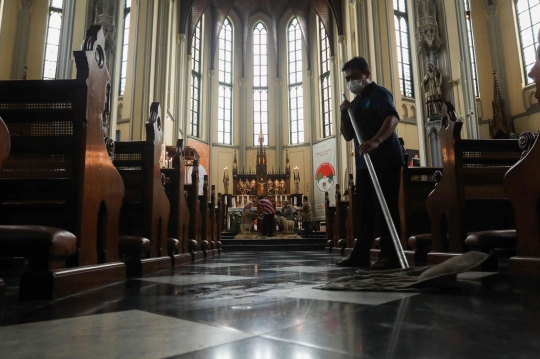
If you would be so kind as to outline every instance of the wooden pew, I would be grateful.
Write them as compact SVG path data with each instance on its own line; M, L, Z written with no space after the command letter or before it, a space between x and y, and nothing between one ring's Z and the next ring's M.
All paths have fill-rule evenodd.
M218 214L216 211L216 196L215 185L212 184L210 192L209 212L210 230L211 236L210 245L210 249L215 253L213 255L218 254L217 245L218 238L217 227L217 222Z
M170 159L172 168L161 168L161 172L165 177L165 191L170 203L170 213L168 225L168 238L176 238L179 240L178 253L169 253L174 262L174 266L186 263L191 262L192 258L189 252L189 238L188 234L190 219L190 215L187 203L185 191L185 178L186 174L185 167L185 161L183 151L183 140L179 139L176 146L166 146L167 159Z
M347 193L348 197L347 214L345 221L346 238L347 242L347 248L354 248L355 244L355 229L357 217L356 188L355 189L354 176L349 173L349 177Z
M0 171L3 165L7 160L9 155L11 144L9 132L6 126L1 117L0 118ZM0 277L0 316L3 310L4 302L5 285L2 279Z
M326 229L326 233L327 247L324 249L328 249L331 254L333 248L337 248L337 240L334 236L334 225L333 227L335 217L336 207L330 205L330 202L328 192L325 192L325 211Z
M217 193L217 206L215 207L216 221L215 229L216 235L216 240L215 245L219 255L223 252L221 240L221 234L223 230L222 224L223 226L224 211L223 213L224 206L222 201L222 197L221 193Z
M528 277L540 278L540 221L539 217L540 209L540 172L539 168L540 154L540 145L538 137L529 132L521 134L519 139L520 147L524 150L522 159L508 171L504 178L504 184L505 190L514 210L515 216L517 241L516 246L516 256L510 258L510 270L513 275Z
M149 116L145 125L146 129L146 141L115 142L115 152L113 156L113 163L124 180L125 188L125 193L120 216L120 250L127 267L128 276L142 276L157 271L171 268L171 259L168 255L167 234L170 206L169 201L164 191L159 163L163 139L160 103L153 102L151 106Z
M443 174L439 183L427 199L427 208L431 220L432 236L432 248L428 258L428 263L437 263L447 259L452 255L438 252L446 252L461 253L465 250L464 241L468 231L479 231L487 229L505 229L514 228L514 215L510 203L506 197L503 186L503 177L510 167L519 160L521 153L517 140L462 140L460 134L462 122L455 122L455 114L451 106L446 112L444 108L442 118L443 124L439 132L443 157Z
M125 265L118 261L118 218L124 191L122 179L111 163L102 135L102 119L109 76L105 63L105 40L101 26L90 26L82 45L82 50L74 52L77 75L75 80L31 81L0 81L0 112L11 134L11 154L0 174L0 224L53 226L73 233L76 237L76 253L67 263L72 268L62 269L60 260L45 274L49 284L44 284L44 274L29 273L21 278L20 291L21 298L34 298L51 299L73 294L125 279Z
M200 251L202 238L202 219L200 209L200 203L198 194L199 182L198 166L199 160L199 156L195 148L188 146L184 146L184 156L186 160L186 166L193 168L191 176L191 184L185 184L185 189L187 197L187 204L190 215L189 238L190 238L188 250L192 255L193 260L198 259L204 259L204 253Z
M341 249L341 253L345 255L345 248L352 248L347 240L347 233L345 225L347 216L347 209L349 205L349 201L343 201L341 193L340 185L336 183L336 191L335 195L336 201L336 208L333 226L334 233L334 237L337 242L337 246Z
M208 256L213 256L213 251L210 244L213 240L212 235L212 229L210 221L209 190L208 175L204 175L203 190L203 195L198 195L201 220L201 249L203 253L205 258Z

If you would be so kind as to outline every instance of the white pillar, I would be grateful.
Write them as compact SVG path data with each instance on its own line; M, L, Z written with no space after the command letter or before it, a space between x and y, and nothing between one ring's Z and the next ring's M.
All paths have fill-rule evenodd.
M11 77L11 79L22 79L23 72L26 61L31 15L31 8L34 0L20 0L21 6L22 7L19 11L17 17L17 25L14 44Z

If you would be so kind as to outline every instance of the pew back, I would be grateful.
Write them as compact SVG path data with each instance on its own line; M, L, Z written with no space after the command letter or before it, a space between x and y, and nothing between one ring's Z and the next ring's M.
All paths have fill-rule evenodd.
M118 261L118 216L124 191L122 179L111 163L102 135L102 115L105 109L105 100L109 76L105 63L105 40L101 26L92 26L87 32L81 51L74 52L77 69L77 80L31 81L0 81L0 114L10 131L11 141L11 154L0 174L0 224L38 224L62 228L76 234L79 253L71 265L85 265Z

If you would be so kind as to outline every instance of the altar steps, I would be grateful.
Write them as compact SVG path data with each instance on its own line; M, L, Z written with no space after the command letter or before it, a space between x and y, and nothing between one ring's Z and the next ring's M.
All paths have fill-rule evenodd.
M226 233L222 233L221 240L224 252L245 251L320 251L324 250L326 243L326 236L325 232L315 232L312 238L293 238L289 239L285 238L275 239L233 239L234 235L224 232Z

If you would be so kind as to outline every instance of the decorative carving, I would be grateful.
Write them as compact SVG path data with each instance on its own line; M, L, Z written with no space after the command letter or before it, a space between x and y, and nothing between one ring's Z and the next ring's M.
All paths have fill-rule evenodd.
M416 0L415 6L417 22L417 26L415 34L419 53L423 53L429 56L431 53L435 53L441 48L441 39L440 41L438 26L436 18L436 9L433 0Z
M115 142L112 138L108 137L103 138L105 142L105 146L107 150L109 157L112 158L115 152Z
M25 63L25 65L23 69L22 79L25 80L27 80L27 75L28 67Z
M521 133L518 139L518 143L520 148L523 152L521 158L524 158L530 150L534 144L537 138L537 135L529 131L524 131L526 132Z
M490 137L497 139L508 139L513 131L511 120L508 117L506 111L505 100L502 98L497 76L496 72L494 70L493 74L494 78L494 97L492 102L493 114L493 120L489 122Z

